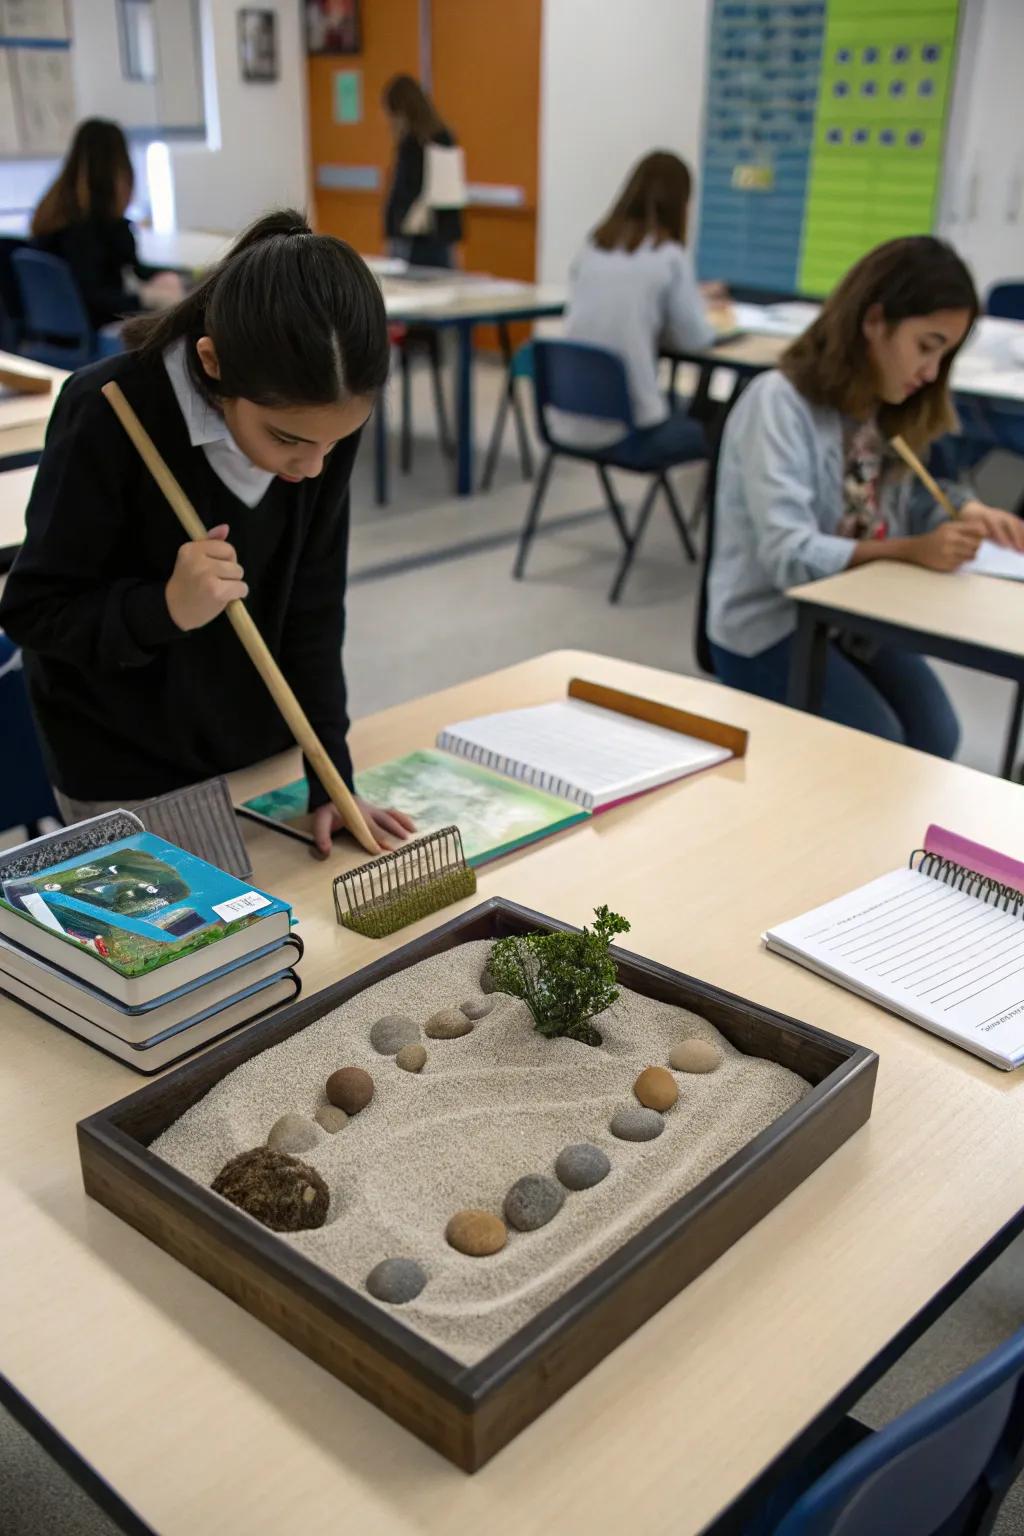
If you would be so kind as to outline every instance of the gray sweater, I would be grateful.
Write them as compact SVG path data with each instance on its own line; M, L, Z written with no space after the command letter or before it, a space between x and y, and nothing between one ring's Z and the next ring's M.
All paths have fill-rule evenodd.
M708 633L713 642L737 655L753 657L784 639L796 628L795 604L785 596L786 589L845 570L852 557L854 541L835 532L843 512L843 418L837 410L810 404L783 374L772 370L752 381L728 417L722 441L716 497L714 543L708 583ZM927 532L942 522L945 516L914 478L906 476L883 489L883 509L893 538ZM955 506L970 498L971 492L948 484L945 488Z

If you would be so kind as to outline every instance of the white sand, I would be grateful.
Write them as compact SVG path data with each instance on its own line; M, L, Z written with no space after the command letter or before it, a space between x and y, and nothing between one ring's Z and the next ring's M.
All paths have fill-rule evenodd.
M369 1030L379 1016L401 1012L423 1024L435 1010L474 997L490 945L479 941L438 956L373 987L288 1040L238 1068L154 1142L151 1151L207 1186L229 1158L263 1142L275 1120L290 1109L312 1116L324 1100L324 1080L337 1067L359 1064L371 1072L377 1089L370 1105L335 1136L324 1134L304 1159L319 1170L332 1191L325 1227L280 1238L365 1295L366 1275L381 1259L415 1257L428 1272L428 1284L415 1302L385 1309L463 1364L476 1363L805 1095L810 1085L784 1067L739 1053L706 1021L691 1013L623 990L617 1004L597 1021L605 1039L602 1048L537 1035L525 1004L504 995L470 1035L451 1041L424 1041L429 1057L421 1074L406 1073L369 1046ZM605 1149L613 1167L606 1179L592 1190L570 1193L552 1223L533 1233L510 1232L506 1248L491 1258L470 1258L452 1251L443 1236L448 1218L459 1208L482 1207L500 1214L506 1190L526 1172L550 1174L564 1145L588 1140ZM666 1063L671 1046L690 1035L717 1043L726 1059L711 1075L674 1073L681 1092L660 1136L647 1144L619 1141L606 1128L616 1108L636 1104L631 1085L643 1066Z

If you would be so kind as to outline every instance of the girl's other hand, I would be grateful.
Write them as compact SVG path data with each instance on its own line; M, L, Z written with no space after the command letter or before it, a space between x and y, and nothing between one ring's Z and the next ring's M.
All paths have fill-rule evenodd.
M417 830L412 819L400 811L377 807L358 795L355 799L371 831L382 851L389 851L401 845ZM317 852L321 858L329 857L333 835L345 829L342 818L333 805L329 803L314 811L312 817L312 829Z
M1024 552L1024 521L1007 511L991 507L977 499L965 502L961 509L961 517L973 527L981 529L983 537L1005 547Z

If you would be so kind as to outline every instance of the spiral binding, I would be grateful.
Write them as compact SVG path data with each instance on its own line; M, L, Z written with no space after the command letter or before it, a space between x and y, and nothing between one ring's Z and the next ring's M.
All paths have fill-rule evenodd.
M919 871L969 895L978 897L989 905L996 906L1013 915L1024 917L1024 893L1012 887L925 849L916 849L910 857L910 867Z

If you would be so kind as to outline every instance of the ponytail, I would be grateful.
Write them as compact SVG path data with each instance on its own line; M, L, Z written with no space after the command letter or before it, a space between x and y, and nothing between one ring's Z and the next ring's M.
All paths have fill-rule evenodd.
M194 384L211 401L243 397L263 406L324 405L349 397L372 395L383 387L388 373L389 349L384 303L378 284L356 251L338 238L313 233L301 213L285 208L262 217L243 233L226 256L182 302L160 313L132 318L122 329L126 345L143 356L156 356L184 337L187 363ZM219 362L220 378L207 376L195 347L203 335L212 338Z

